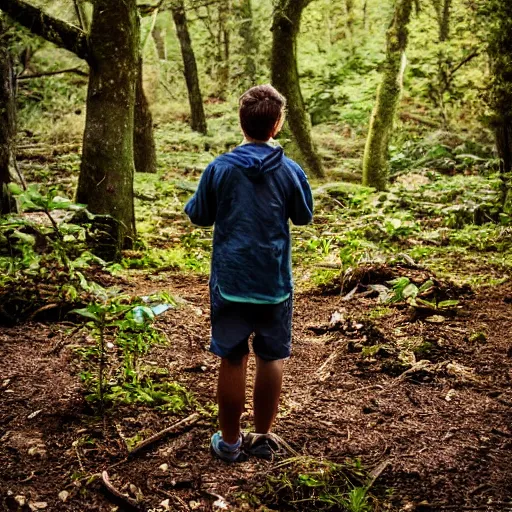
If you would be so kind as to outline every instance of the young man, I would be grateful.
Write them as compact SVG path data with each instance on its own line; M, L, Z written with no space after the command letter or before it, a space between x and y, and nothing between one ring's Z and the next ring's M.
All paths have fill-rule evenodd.
M253 347L256 357L256 371L253 402L255 433L245 437L245 451L256 456L271 458L277 447L270 431L277 412L282 383L283 363L291 354L292 285L289 219L298 226L311 222L313 205L311 192L306 176L298 164L284 156L282 148L272 140L284 123L286 99L270 85L252 87L240 97L239 108L240 124L245 137L243 144L216 159L205 169L196 192L184 209L193 223L202 226L215 225L214 231L210 286L212 336L210 350L221 358L217 392L220 431L213 435L211 443L212 452L225 461L240 461L246 458L239 424L245 402L246 369L249 351L248 341L254 332Z

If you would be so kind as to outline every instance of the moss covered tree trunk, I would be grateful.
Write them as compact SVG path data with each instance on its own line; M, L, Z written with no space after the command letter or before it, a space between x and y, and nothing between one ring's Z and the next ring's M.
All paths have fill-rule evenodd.
M242 40L242 45L241 49L244 61L243 73L240 82L241 86L244 91L256 83L256 75L257 71L256 60L256 56L259 50L259 42L254 32L252 5L251 0L238 0L238 4L235 4L237 17L240 20L239 25L239 35Z
M222 99L226 100L229 96L230 78L230 57L231 47L230 49L231 39L230 25L229 23L232 10L231 0L220 0L218 4L218 15L217 66L216 70L217 86L217 96Z
M87 102L87 111L83 145L82 163L77 192L77 201L86 204L92 213L112 215L119 223L117 246L129 246L135 235L135 223L133 199L134 153L134 110L137 78L139 73L139 24L136 0L95 0L89 40L90 56L90 73Z
M388 179L388 147L402 88L402 80L405 67L405 53L408 37L408 24L410 19L412 4L412 0L396 0L393 18L386 35L386 57L382 79L377 92L376 104L372 113L363 161L363 184L382 190L386 190Z
M184 72L187 88L191 114L191 128L195 131L206 134L207 130L206 120L200 87L196 61L192 45L187 23L183 0L176 0L173 5L172 12L175 25L180 45L184 68Z
M167 50L165 38L165 31L157 24L154 28L152 32L152 36L154 40L158 56L160 60L167 60Z
M324 172L321 160L312 139L310 121L306 111L299 80L296 49L302 11L311 0L279 0L275 8L272 28L273 34L271 61L271 76L272 84L287 98L288 124L293 138L301 154L303 162L309 172L316 176L323 176Z
M153 128L153 119L146 96L144 92L143 81L143 63L142 58L139 58L137 79L136 84L136 92L134 122L134 162L136 172L155 173L157 169L156 150Z
M494 112L492 123L495 133L497 150L500 160L500 172L502 180L502 194L503 210L512 216L512 36L512 2L508 0L490 0L485 4L483 13L486 21L491 30L488 36L488 51L491 63L492 77L490 87L489 102Z
M11 169L14 157L14 150L16 130L15 115L14 74L11 57L8 46L8 40L0 17L0 214L6 214L16 211L16 205L8 190L8 185L11 180Z

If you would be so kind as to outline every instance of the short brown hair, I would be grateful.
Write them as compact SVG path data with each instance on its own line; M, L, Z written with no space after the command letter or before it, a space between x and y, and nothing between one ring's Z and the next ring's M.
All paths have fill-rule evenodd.
M268 140L272 135L272 131L280 119L286 105L286 99L274 87L268 84L253 87L248 90L240 97L239 104L239 110L240 122L242 129L246 135L253 139L264 141Z

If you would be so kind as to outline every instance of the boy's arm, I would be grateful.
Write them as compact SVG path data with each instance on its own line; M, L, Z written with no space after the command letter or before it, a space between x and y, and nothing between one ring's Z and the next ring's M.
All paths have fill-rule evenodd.
M213 165L210 164L205 170L202 175L197 189L195 193L185 206L185 212L193 223L199 226L211 226L215 223L217 209L215 193L212 186L213 172Z
M311 223L313 216L313 202L312 193L305 173L299 168L296 173L295 188L291 202L290 209L290 218L294 225L305 225Z

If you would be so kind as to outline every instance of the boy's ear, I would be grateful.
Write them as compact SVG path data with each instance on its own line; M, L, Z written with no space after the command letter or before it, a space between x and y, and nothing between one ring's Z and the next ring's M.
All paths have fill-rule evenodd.
M285 113L283 110L279 119L274 127L271 137L275 137L281 130L284 124L286 117Z

